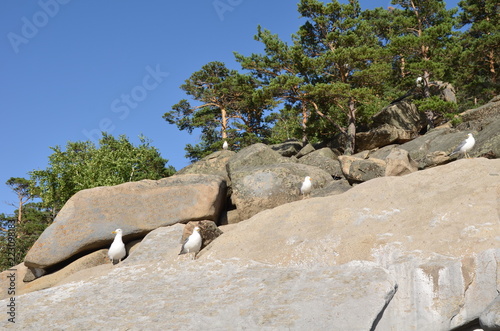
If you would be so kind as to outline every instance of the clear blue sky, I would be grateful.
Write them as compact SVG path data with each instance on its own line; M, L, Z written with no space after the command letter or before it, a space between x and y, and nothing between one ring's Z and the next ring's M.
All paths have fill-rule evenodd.
M133 0L79 0L41 0L37 1L1 0L0 5L0 85L1 128L0 133L0 212L11 213L16 209L7 204L17 202L17 197L4 183L11 177L28 177L28 171L46 168L51 146L65 146L67 141L94 140L101 129L116 136L124 134L137 144L139 135L144 134L177 171L190 163L185 159L184 145L199 143L199 134L190 135L165 122L161 117L174 104L187 96L178 88L191 74L210 61L223 61L229 68L240 69L234 59L233 50L246 55L262 52L262 46L252 39L259 24L286 40L297 30L301 23L296 7L298 0L202 0L195 1ZM388 6L391 2L363 0L362 9ZM458 1L449 0L448 7L454 7Z

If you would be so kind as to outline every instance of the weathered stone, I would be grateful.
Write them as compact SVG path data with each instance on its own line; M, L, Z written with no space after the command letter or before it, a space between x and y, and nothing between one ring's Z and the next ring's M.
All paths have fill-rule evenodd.
M42 291L32 293L16 298L16 303L23 309L16 319L15 328L25 330L43 329L56 330L62 329L81 330L156 330L160 327L176 330L198 330L202 329L221 330L245 329L254 330L279 330L283 329L300 330L375 330L381 315L396 292L396 284L392 276L383 269L367 262L354 262L343 266L302 268L294 266L279 268L253 262L217 261L206 263L181 259L175 264L161 259L151 263L119 264L110 269L94 268L94 275L84 281L76 281ZM12 325L5 318L0 321L0 328L8 328ZM5 307L8 302L4 299L0 304Z
M311 194L311 197L322 197L340 194L345 192L352 188L352 187L346 179L342 179L338 180L334 180L334 181L327 184L323 187L316 190Z
M146 235L136 249L127 259L123 261L123 265L133 265L141 263L147 263L152 264L164 261L166 265L176 263L174 262L180 258L178 255L181 249L183 232L186 226L182 224L176 224L171 226L157 228ZM79 278L75 277L70 281L77 281L80 279L85 279L85 274L81 274Z
M338 160L338 156L332 152L330 148L324 148L310 153L300 158L298 161L301 164L317 167L325 171L334 177L342 178L343 176L341 168Z
M302 148L302 143L298 141L294 140L290 141L289 141L279 144L271 145L270 148L275 151L276 151L282 156L286 157L290 157L296 155Z
M340 195L302 200L264 211L241 223L205 249L198 260L220 260L231 258L256 261L277 266L297 266L338 265L355 260L366 260L375 262L388 269L398 282L398 291L380 321L380 329L449 330L475 321L497 294L500 265L499 261L500 215L494 211L499 210L500 160L481 159L459 160L446 165L417 172L401 177L382 177L361 184Z
M395 242L404 251L421 250L428 253L455 256L469 255L496 247L500 236L500 214L493 212L500 208L498 198L500 183L500 160L491 160L480 158L459 160L446 165L417 172L401 177L381 177L358 185L343 194L328 197L305 199L262 212L248 220L238 223L237 230L223 235L224 240L215 242L210 254L219 259L235 257L231 247L239 247L237 257L275 264L296 263L306 263L311 256L316 261L330 265L343 263L353 260L372 260L372 249ZM351 243L357 243L355 250ZM452 238L449 233L455 233Z
M226 181L228 186L230 186L230 179L227 173L226 167L229 160L232 157L236 154L234 151L225 150L221 150L213 153L194 163L185 167L177 172L176 175L189 174L199 174L218 175L223 177Z
M310 144L308 144L302 148L297 154L296 156L298 159L306 155L315 151L315 148Z
M500 96L497 96L485 104L476 108L470 109L460 114L464 126L471 122L476 122L482 128L491 123L499 119L500 115ZM467 130L470 128L466 127L462 128L458 125L458 129L463 130Z
M57 284L62 280L79 271L85 269L104 264L110 263L107 254L107 249L102 249L84 256L55 272L33 280L28 282L18 282L15 289L16 293L16 296L27 293L51 287ZM8 297L6 292L1 294L0 299Z
M229 161L227 167L228 172L230 177L232 178L232 173L240 169L244 168L248 168L269 165L288 162L288 158L283 157L277 152L273 150L269 147L261 143L258 143L244 148L240 151L233 157Z
M372 128L376 128L385 125L389 125L398 129L411 132L416 133L426 126L426 119L425 114L421 113L414 104L406 101L402 101L386 107L372 117Z
M398 144L402 143L407 142L413 139L417 136L417 132L406 130L387 124L384 124L367 132L361 132L356 134L356 151L368 150L381 147L392 144Z
M400 176L408 174L414 172L418 171L418 166L416 162L412 160L407 151L399 148L393 148L389 155L385 159L386 164L385 171L385 176Z
M399 144L391 144L393 145L388 145L381 148L379 148L372 150L368 151L367 150L368 154L361 158L374 158L384 160L386 160L389 155L394 149L399 148ZM362 152L354 155L352 156L363 155Z
M491 331L500 330L500 295L498 295L488 306L485 310L480 316L480 324L484 331Z
M386 163L382 160L372 158L366 159L362 159L352 156L343 156L339 156L339 160L344 177L348 180L350 184L364 182L375 178L384 176L385 174Z
M452 129L436 129L428 132L424 135L417 138L407 143L400 145L400 148L408 151L411 159L416 161L419 169L423 169L440 165L451 161L449 154L466 138L467 134L463 132L457 132Z
M472 150L468 153L473 157L481 156L485 156L489 158L500 158L500 118L486 126L482 131L475 135L476 143ZM500 106L499 111L500 113Z
M187 223L183 230L183 234L181 240L182 244L193 232L194 227L200 227L200 233L202 237L202 245L201 250L208 245L214 240L222 234L222 232L216 225L213 221L204 220L200 221L192 222Z
M500 271L498 260L500 256L500 250L490 249L465 258L445 256L435 254L425 258L420 257L418 251L411 254L405 254L398 250L397 245L393 245L376 252L375 256L381 258L380 262L398 279L398 292L387 309L379 324L381 330L389 329L402 330L407 329L424 330L453 330L477 320L488 304L497 294L497 275Z
M263 210L271 208L297 200L302 198L300 191L300 186L306 176L310 176L313 184L313 191L325 185L333 180L331 176L326 172L318 168L301 164L287 163L274 165L251 168L240 168L240 170L232 173L233 192L232 199L233 204L237 207L238 212L241 219L246 219Z
M217 221L225 198L226 185L222 177L209 175L179 175L156 181L148 180L123 184L110 187L102 187L80 191L71 198L62 209L53 223L42 234L27 254L25 264L30 267L45 268L58 264L79 253L109 247L113 237L112 231L117 228L123 229L125 242L136 237L140 237L157 227L197 220L207 219Z
M24 282L30 282L46 274L46 270L40 268L28 267L28 268L23 279Z

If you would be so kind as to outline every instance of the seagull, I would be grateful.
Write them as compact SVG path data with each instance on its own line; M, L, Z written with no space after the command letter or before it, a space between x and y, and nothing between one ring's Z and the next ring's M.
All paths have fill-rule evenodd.
M472 134L470 132L468 135L468 138L463 141L450 155L450 156L457 153L464 154L468 159L469 157L469 155L467 153L468 151L472 149L475 144L475 140Z
M312 187L311 178L308 176L306 176L303 182L300 190L302 195L304 195L302 196L309 195L310 191L311 193Z
M228 149L228 145L227 141L224 141L223 145L223 149L226 150Z
M423 79L420 75L416 80L416 86L418 87L422 87L423 85Z
M108 251L108 256L113 264L115 264L115 260L118 260L117 264L118 263L125 257L126 253L126 251L125 246L122 240L122 231L121 229L117 229L111 233L116 234L115 238Z
M186 239L182 246L181 250L179 254L180 255L188 253L195 253L193 257L196 257L196 255L200 250L202 243L202 238L200 233L200 229L197 225L193 230L192 234Z

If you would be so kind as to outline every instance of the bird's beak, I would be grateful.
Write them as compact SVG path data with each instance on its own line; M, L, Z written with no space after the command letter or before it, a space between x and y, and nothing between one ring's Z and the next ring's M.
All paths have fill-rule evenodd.
M112 234L116 234L116 231L112 231Z

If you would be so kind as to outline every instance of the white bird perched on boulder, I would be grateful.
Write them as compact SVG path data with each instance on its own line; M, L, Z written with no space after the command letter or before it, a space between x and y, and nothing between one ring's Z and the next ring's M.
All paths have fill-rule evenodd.
M468 158L469 158L469 155L467 153L468 151L472 149L475 144L475 140L472 134L470 133L469 133L467 138L450 154L450 156L458 153L463 154Z
M125 245L124 244L122 240L122 230L120 229L116 229L116 230L112 232L112 233L116 234L115 238L108 251L108 256L113 264L116 264L114 260L118 260L119 263L125 257L126 253Z
M228 145L227 141L224 141L223 145L223 149L226 150L228 149Z
M197 225L193 230L192 234L186 239L182 246L181 250L179 254L180 255L188 253L195 253L194 256L196 258L196 254L200 251L202 243L202 238L200 232L201 230Z
M423 79L420 75L416 80L416 86L418 87L422 87L423 85Z
M306 176L303 182L300 190L302 195L305 196L305 195L309 195L312 189L312 185L311 178L308 176Z

